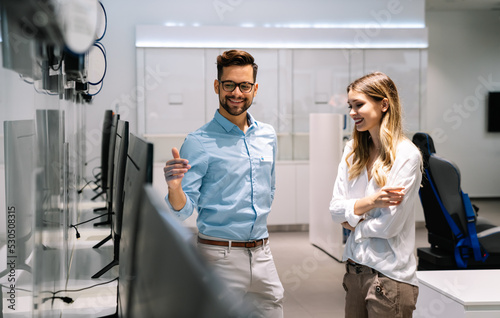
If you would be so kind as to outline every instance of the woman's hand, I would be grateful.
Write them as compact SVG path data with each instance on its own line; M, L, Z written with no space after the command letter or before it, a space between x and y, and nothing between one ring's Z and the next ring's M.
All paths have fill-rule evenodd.
M403 200L405 194L404 187L385 187L376 193L367 197L357 200L354 206L354 213L357 215L362 215L375 208L382 208L399 205Z
M402 201L405 195L403 187L384 187L377 193L373 195L374 207L378 208L382 208L391 206L395 206L399 205Z
M353 233L355 229L355 227L351 226L347 221L340 224L344 227L344 228L352 231ZM366 219L362 219L356 224L358 224L365 220Z
M340 224L344 227L343 228L353 231L351 232L354 232L355 228L356 227L352 227L347 221Z

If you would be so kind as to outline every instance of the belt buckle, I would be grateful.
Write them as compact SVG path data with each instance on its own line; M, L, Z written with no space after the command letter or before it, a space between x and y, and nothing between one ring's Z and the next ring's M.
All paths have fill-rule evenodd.
M356 263L350 262L348 260L347 264L355 269L355 273L358 274L362 273L363 272L363 268L362 265Z
M251 241L245 242L245 248L252 248L257 246L257 241L253 240L255 241Z
M356 264L354 265L355 267L356 274L358 274L362 273L363 269L361 265Z

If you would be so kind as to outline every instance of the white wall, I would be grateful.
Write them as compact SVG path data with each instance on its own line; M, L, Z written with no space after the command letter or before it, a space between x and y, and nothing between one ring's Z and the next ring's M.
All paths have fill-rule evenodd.
M461 170L463 191L468 193L473 197L500 197L500 133L486 133L486 104L488 91L500 91L500 12L494 11L443 12L438 11L426 13L426 23L429 30L427 105L424 130L432 134L435 144L437 153L455 162Z
M103 1L108 17L108 30L102 42L105 45L108 59L108 67L102 91L94 99L87 113L87 129L92 136L97 136L101 128L103 114L105 109L119 110L122 119L130 121L131 132L137 131L136 112L137 100L142 97L136 95L136 75L135 26L148 24L157 25L170 24L191 26L196 25L214 25L239 26L252 24L256 26L297 25L351 25L370 24L365 30L367 34L376 33L378 28L388 25L424 25L424 1L400 0L364 0L352 2L340 0L314 0L310 1L296 0L254 0L250 1L240 0L199 0L183 1L147 0L139 2L132 0L122 1ZM87 157L92 158L99 155L99 147L92 147ZM94 166L89 165L89 170Z
M485 86L491 86L491 90L500 90L500 65L499 61L500 37L499 13L483 11L455 12L424 12L424 1L368 0L362 5L357 2L316 0L312 1L260 0L169 1L147 0L140 2L131 0L117 1L103 1L108 15L108 29L103 41L108 55L108 68L102 91L87 108L87 139L89 159L99 156L100 148L98 144L104 110L120 105L119 111L123 119L131 121L131 131L136 131L136 84L135 26L141 24L162 24L169 23L191 25L238 25L252 23L258 26L281 24L352 24L371 21L375 26L388 23L401 24L419 24L424 22L429 30L427 107L423 111L422 129L433 134L438 152L456 162L461 169L464 190L474 196L500 196L500 137L496 134L488 134L485 130ZM9 70L3 70L0 75L2 119L33 118L33 108L24 106L33 99L33 88L22 82ZM88 171L99 162L95 160L88 165ZM462 105L462 110L457 110L458 105Z

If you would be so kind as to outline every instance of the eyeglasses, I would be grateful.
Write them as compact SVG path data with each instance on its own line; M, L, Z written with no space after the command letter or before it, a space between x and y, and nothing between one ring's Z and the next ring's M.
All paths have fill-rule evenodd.
M223 90L227 92L233 92L237 86L238 86L241 92L244 93L250 93L252 90L255 83L251 83L247 82L236 83L233 81L219 81L219 83L223 85L222 86Z

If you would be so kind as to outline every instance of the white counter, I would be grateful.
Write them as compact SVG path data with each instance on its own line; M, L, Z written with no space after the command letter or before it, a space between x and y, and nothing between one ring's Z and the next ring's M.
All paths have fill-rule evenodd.
M421 271L417 272L420 288L419 296L414 317L423 317L430 318L435 317L444 318L448 317L457 318L465 317L470 318L496 318L500 317L500 270L456 270L454 271Z

